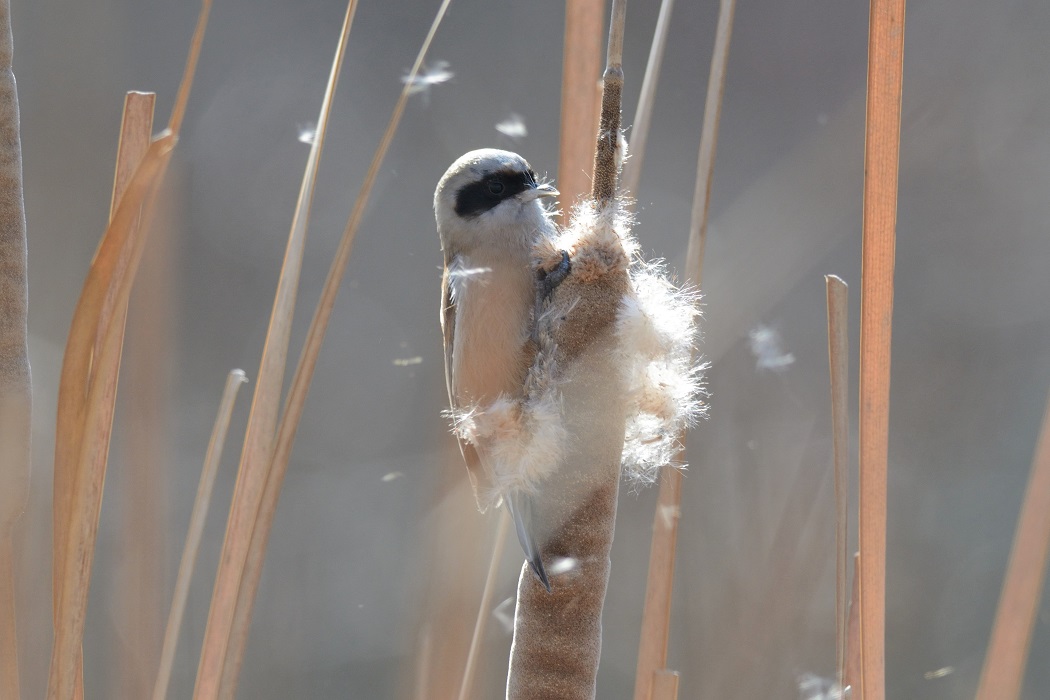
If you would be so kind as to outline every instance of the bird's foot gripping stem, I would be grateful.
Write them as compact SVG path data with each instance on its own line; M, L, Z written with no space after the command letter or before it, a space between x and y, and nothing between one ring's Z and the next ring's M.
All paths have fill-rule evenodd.
M564 281L571 271L571 265L568 252L561 251L561 259L557 266L551 270L543 272L541 283L543 298L549 298L555 289Z

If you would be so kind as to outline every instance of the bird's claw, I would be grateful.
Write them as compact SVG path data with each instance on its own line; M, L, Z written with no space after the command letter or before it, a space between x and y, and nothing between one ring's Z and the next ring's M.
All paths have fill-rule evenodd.
M555 289L564 281L571 271L571 265L568 253L564 249L561 253L561 259L558 265L553 269L546 272L542 280L542 289L544 298L549 298Z

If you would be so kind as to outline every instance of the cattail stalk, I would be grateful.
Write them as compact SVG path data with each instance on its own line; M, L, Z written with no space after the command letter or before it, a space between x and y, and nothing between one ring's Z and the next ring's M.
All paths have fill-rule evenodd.
M596 214L591 229L582 227L574 252L572 273L554 290L549 305L566 310L558 323L545 330L540 324L541 348L554 348L555 363L572 378L563 391L564 418L569 435L575 436L560 468L543 482L543 495L534 502L533 522L547 527L541 546L546 565L563 558L575 563L571 571L555 577L549 594L525 564L521 570L507 690L507 700L583 700L593 698L601 646L601 616L608 580L627 410L624 383L620 376L615 323L623 295L629 291L628 258L612 228L619 164L617 160L623 75L621 63L625 1L614 0L591 196Z
M31 402L31 379L27 348L27 306L28 302L26 233L22 189L22 175L18 101L12 65L12 35L9 0L0 0L0 150L0 697L20 698L19 682L13 535L15 524L24 510L28 496L30 473Z

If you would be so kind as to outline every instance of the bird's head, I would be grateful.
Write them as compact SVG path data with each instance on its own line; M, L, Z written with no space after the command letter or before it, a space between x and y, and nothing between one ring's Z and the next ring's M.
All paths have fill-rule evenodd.
M479 245L503 245L518 246L552 227L548 214L539 201L543 198L557 196L558 192L551 184L537 182L535 174L525 159L515 153L494 149L479 149L463 155L450 166L439 182L434 197L435 215L443 249L450 247L467 250Z

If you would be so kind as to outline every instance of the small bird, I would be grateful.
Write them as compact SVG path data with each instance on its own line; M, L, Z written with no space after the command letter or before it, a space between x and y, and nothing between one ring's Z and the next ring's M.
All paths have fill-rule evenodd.
M438 183L434 197L435 216L444 259L440 316L444 339L446 382L453 414L473 407L482 409L498 399L520 398L531 359L530 346L535 298L552 282L538 279L530 259L534 245L545 238L553 239L558 230L540 200L560 194L552 185L538 183L534 172L525 159L512 152L483 148L466 153L450 166ZM530 496L515 489L494 495L505 500L530 567L547 590L551 589L531 523ZM480 509L484 510L494 491L499 489L494 476L492 460L485 445L460 439L460 446Z

